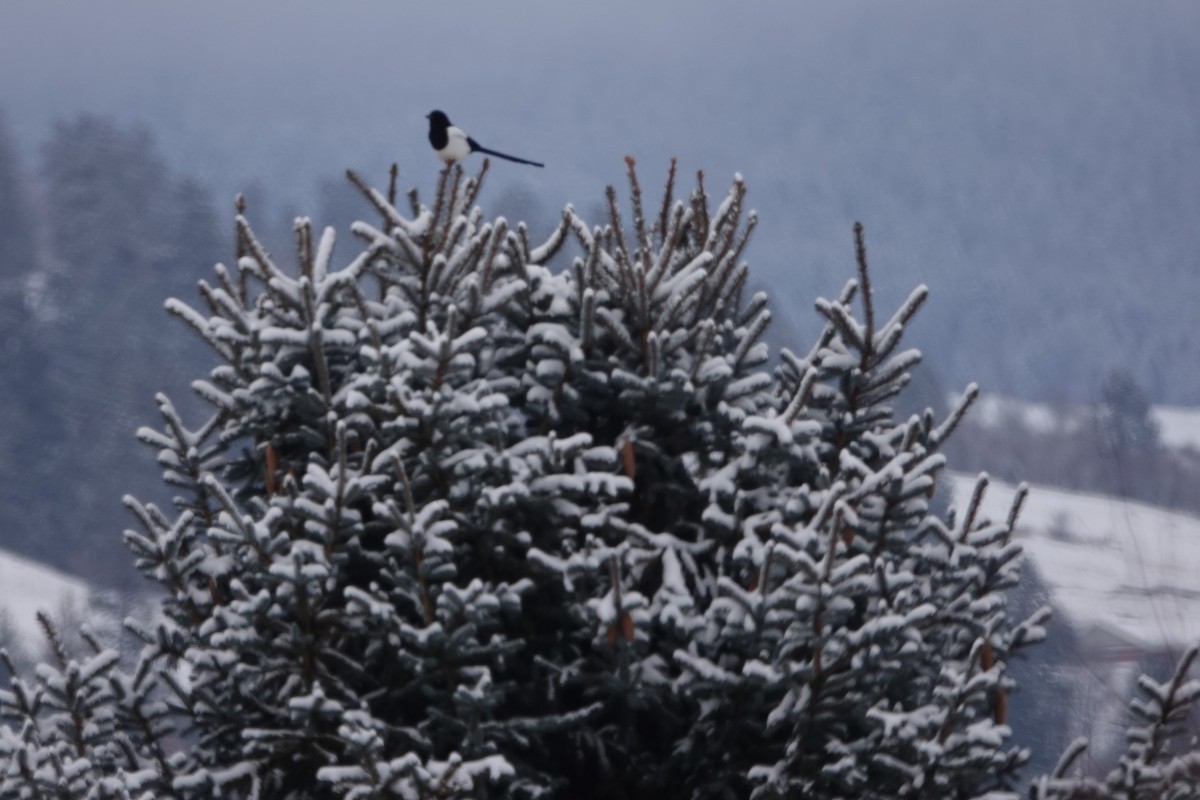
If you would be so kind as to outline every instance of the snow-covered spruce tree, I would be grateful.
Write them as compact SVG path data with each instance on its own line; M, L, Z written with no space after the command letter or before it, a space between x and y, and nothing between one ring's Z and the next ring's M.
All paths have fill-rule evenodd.
M898 349L904 328L927 296L922 286L881 326L876 319L860 226L856 230L859 281L850 283L837 301L817 301L828 325L805 358L785 351L774 390L776 401L765 413L744 419L733 458L698 481L709 502L704 517L709 539L724 553L704 609L704 626L674 658L686 669L681 681L703 710L680 752L691 760L692 781L711 774L706 790L716 793L747 763L754 797L970 797L1009 786L1023 754L1004 748L1007 690L1002 667L1013 650L1044 635L1038 624L1046 612L1015 627L1006 619L1003 590L1015 584L1018 549L1010 540L1023 494L1019 495L1007 520L994 524L976 517L987 479L982 477L964 514L945 523L930 513L928 503L945 460L936 452L977 394L972 386L947 420L937 425L931 413L897 422L886 403L902 390L920 354ZM856 321L849 304L861 294L864 318Z
M1130 703L1131 716L1138 722L1127 731L1128 746L1114 768L1103 779L1068 775L1078 758L1086 751L1088 742L1085 738L1078 739L1066 750L1053 773L1036 779L1030 794L1032 800L1180 800L1200 797L1200 751L1197 747L1194 720L1188 720L1196 711L1196 701L1200 696L1200 679L1188 679L1200 650L1200 646L1192 646L1182 656L1169 680L1163 684L1143 674L1137 683L1141 696Z
M202 335L220 362L195 388L212 412L191 429L162 396L163 429L141 431L180 494L172 513L128 500L142 528L126 535L142 570L164 588L161 623L137 631L146 645L131 675L106 650L80 663L66 656L0 697L0 749L7 761L0 797L64 796L437 798L974 797L1009 786L1022 755L1006 748L1004 659L1041 633L1035 620L1014 626L1005 618L1003 590L1016 580L1015 512L999 525L976 519L984 480L959 520L939 521L927 507L944 461L936 452L975 396L972 388L949 419L894 420L886 402L902 389L918 354L898 349L905 326L926 296L920 288L886 324L877 324L860 230L857 277L836 300L817 303L828 325L812 351L766 372L766 296L749 294L743 252L755 223L740 178L714 208L702 183L677 202L673 165L661 204L647 209L630 159L631 210L609 189L607 219L591 227L569 207L544 245L474 207L483 177L443 171L432 206L381 195L350 176L380 213L381 225L355 224L364 251L336 269L333 232L297 221L297 264L286 268L266 252L240 214L236 271L218 265L216 284L201 283L203 310L172 300L168 308ZM93 687L78 704L43 701L83 685ZM563 270L548 265L573 240L579 253Z

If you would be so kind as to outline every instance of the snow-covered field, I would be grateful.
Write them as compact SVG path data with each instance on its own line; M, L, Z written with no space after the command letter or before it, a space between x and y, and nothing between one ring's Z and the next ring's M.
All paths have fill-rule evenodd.
M1187 448L1200 450L1200 409L1187 407L1154 406L1151 413L1158 424L1161 441L1169 446L1182 449Z
M1118 498L1033 485L1018 524L1017 539L1051 591L1057 616L1082 632L1103 630L1139 649L1173 649L1200 641L1200 518ZM981 512L995 521L1005 519L1016 489L1013 485L992 481ZM966 505L976 476L951 473L952 505L961 509Z
M90 603L90 590L85 582L37 562L0 549L0 618L21 645L36 648L44 638L35 615L43 610L56 620L66 615L78 617L86 616Z

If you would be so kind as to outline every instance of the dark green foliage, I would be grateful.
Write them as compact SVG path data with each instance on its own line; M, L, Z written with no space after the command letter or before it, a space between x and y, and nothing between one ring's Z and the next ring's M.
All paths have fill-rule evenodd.
M647 205L629 159L630 208L609 189L606 220L590 226L569 207L544 245L474 207L482 178L444 170L432 207L410 195L407 212L351 175L381 220L352 226L365 249L335 268L335 234L296 220L296 265L280 265L238 216L238 261L201 285L202 310L172 299L167 308L197 332L219 362L195 388L208 413L193 429L161 394L162 430L140 430L178 494L173 513L127 498L140 526L126 535L141 570L162 587L162 622L138 632L145 644L134 687L97 702L105 710L127 697L168 699L186 750L164 758L167 728L134 737L129 715L106 711L99 740L123 740L143 782L133 785L105 754L81 756L79 786L182 797L517 798L973 797L1009 788L1024 754L1006 745L1004 661L1042 630L1006 619L1004 592L1016 582L1015 513L997 524L976 517L985 479L963 515L943 522L928 509L944 459L938 452L975 395L973 387L945 422L928 413L897 421L889 408L920 356L898 344L927 293L920 287L890 319L877 318L860 229L856 238L859 275L836 300L816 303L827 325L814 348L768 372L766 295L748 293L744 251L755 224L741 179L714 205L703 184L676 201L673 164L661 204ZM8 718L37 726L43 712L16 702ZM573 244L579 249L566 270L549 266ZM29 746L40 759L59 745L52 737ZM152 677L170 692L143 691Z
M1189 678L1200 647L1193 646L1184 653L1170 678L1163 684L1143 674L1138 681L1139 696L1130 703L1130 714L1134 723L1127 733L1127 747L1112 771L1102 778L1067 775L1087 747L1087 739L1078 739L1067 748L1053 773L1036 780L1030 791L1031 800L1179 800L1200 797L1200 753L1196 746L1196 701L1200 694L1200 679Z

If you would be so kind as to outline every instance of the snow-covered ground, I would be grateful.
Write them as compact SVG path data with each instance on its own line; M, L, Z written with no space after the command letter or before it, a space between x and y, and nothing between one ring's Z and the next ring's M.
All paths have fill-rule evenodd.
M1182 449L1187 448L1200 450L1200 409L1187 407L1153 406L1151 414L1159 425L1161 441L1168 446Z
M21 557L0 549L0 618L22 646L36 649L43 640L43 635L36 618L37 611L45 611L55 620L68 616L80 618L88 614L91 598L90 588L84 581L53 569L39 562Z
M1051 591L1057 617L1068 621L1077 632L1103 631L1141 650L1174 650L1200 640L1200 518L1123 499L1033 485L1018 524L1017 539ZM992 481L981 512L994 521L1006 518L1015 490L1013 485ZM976 477L952 472L950 484L953 494L952 505L960 509L966 505Z

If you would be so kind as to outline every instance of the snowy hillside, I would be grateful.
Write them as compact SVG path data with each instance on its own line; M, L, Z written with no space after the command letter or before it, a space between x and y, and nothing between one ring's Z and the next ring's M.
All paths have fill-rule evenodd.
M1139 650L1174 649L1200 640L1200 518L1118 498L1033 486L1018 524L1018 540L1052 593L1056 616L1084 635L1100 631ZM1006 516L1016 487L993 481L984 501L981 513L996 521ZM952 473L953 506L960 509L966 505L976 477Z
M972 407L970 421L984 427L999 428L1015 422L1032 431L1049 432L1061 427L1071 428L1078 423L1086 407L1056 406L1046 403L1037 403L997 394L984 392ZM951 403L957 398L957 394L950 394Z
M983 427L998 428L1015 421L1031 431L1046 433L1056 430L1072 430L1087 419L1092 410L1090 406L1074 405L1058 405L1031 402L993 393L984 393L974 406L969 419ZM1161 444L1169 448L1184 449L1200 449L1200 408L1156 405L1151 407L1150 418L1158 425Z
M35 616L40 611L46 611L54 620L67 615L77 619L88 610L91 600L89 586L81 580L31 560L0 550L0 620L21 646L36 648L43 636ZM0 638L0 646L12 645Z
M1200 409L1187 407L1155 406L1152 411L1152 416L1158 424L1162 442L1171 447L1182 449L1187 448L1200 450Z

